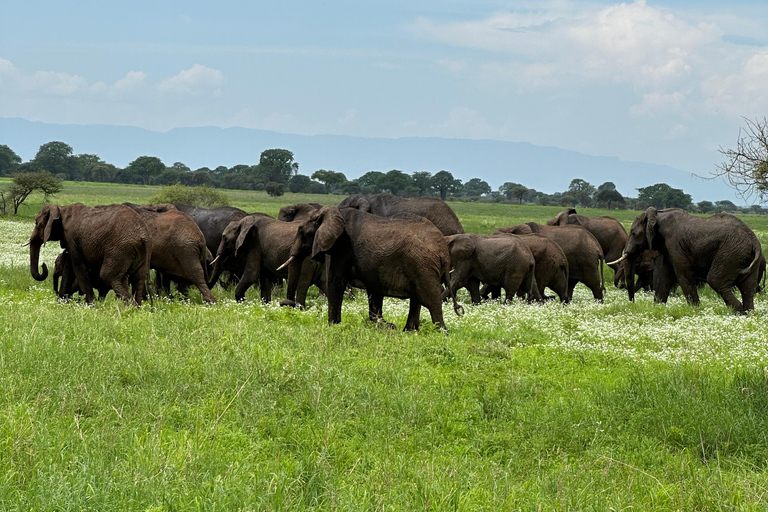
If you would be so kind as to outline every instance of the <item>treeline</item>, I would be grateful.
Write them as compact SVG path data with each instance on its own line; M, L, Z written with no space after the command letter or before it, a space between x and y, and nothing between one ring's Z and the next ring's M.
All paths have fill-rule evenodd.
M290 150L276 148L263 151L256 165L241 164L230 167L220 166L213 169L206 167L193 170L180 161L168 166L155 156L140 156L124 168L119 168L94 154L74 154L73 148L64 142L52 141L41 146L32 160L22 163L21 158L8 146L0 145L0 176L36 171L48 171L61 180L138 184L204 186L231 189L265 191L274 196L279 196L286 192L342 195L385 192L404 197L438 196L444 199L487 202L504 202L568 207L573 206L615 209L643 209L653 205L658 208L679 207L693 212L710 213L721 211L733 212L766 213L758 204L743 210L728 200L714 202L702 201L694 205L691 196L664 183L638 188L636 197L623 196L611 181L596 187L582 179L573 179L565 191L548 194L515 182L505 182L496 191L483 179L473 178L464 183L444 169L434 174L426 171L418 171L408 174L400 170L370 171L351 181L342 172L320 169L309 175L299 174L299 166Z

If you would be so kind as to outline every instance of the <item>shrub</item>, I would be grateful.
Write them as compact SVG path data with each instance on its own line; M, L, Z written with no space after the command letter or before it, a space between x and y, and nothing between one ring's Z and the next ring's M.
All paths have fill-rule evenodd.
M212 208L220 206L229 206L229 200L227 195L220 191L207 186L202 186L190 187L178 184L167 187L163 187L159 193L149 199L149 203L181 203L193 206Z
M285 188L283 184L276 182L270 182L266 184L265 189L268 194L273 197L278 197L283 195L285 191Z

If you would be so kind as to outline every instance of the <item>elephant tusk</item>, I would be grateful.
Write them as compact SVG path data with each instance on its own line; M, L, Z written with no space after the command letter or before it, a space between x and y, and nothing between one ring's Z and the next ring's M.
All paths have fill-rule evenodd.
M285 268L286 267L293 261L294 257L295 256L291 256L291 257L279 267L275 270L279 271Z
M31 240L21 245L21 247L26 247L30 245L31 244Z
M217 255L210 263L210 265L214 265L220 258L220 255Z
M627 258L627 254L625 253L618 259L612 262L606 263L608 265L612 265L617 264L623 261Z

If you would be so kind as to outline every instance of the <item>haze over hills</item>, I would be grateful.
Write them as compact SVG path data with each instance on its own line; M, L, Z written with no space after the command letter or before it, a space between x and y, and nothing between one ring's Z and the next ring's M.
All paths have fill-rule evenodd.
M369 138L335 135L298 135L243 128L190 127L158 132L132 127L105 125L63 125L29 121L17 118L0 118L0 144L7 145L26 161L34 157L40 145L57 139L72 146L75 153L92 153L121 168L141 155L158 156L167 166L179 161L194 169L205 166L212 169L220 165L255 164L264 149L284 148L292 151L302 174L310 175L318 169L328 169L345 173L348 179L353 179L371 170L386 171L399 168L405 172L447 170L463 181L478 177L485 180L495 189L504 182L511 181L548 193L564 191L573 178L582 178L596 186L606 181L613 181L624 196L637 196L637 188L663 182L692 194L694 201L730 199L740 204L733 191L720 181L707 181L670 166L641 162L627 162L615 157L589 155L553 147L539 146L527 143L490 140L428 138ZM702 170L700 175L707 175L710 170Z

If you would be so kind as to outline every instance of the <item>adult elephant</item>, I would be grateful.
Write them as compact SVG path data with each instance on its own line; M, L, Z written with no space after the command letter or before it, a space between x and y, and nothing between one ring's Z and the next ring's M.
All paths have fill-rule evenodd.
M33 278L39 281L46 280L48 273L47 266L43 263L42 274L38 271L40 248L49 241L59 241L62 248L68 251L78 288L85 294L86 302L91 303L94 298L92 275L96 275L122 299L140 306L145 294L146 279L149 273L149 261L151 253L151 238L145 223L140 215L125 205L112 205L89 207L81 203L69 205L46 205L36 215L34 228L29 241L30 249L30 270ZM133 295L129 287L133 287Z
M168 279L180 280L193 284L198 288L204 301L208 303L215 303L216 301L207 284L207 275L208 263L212 258L202 231L190 216L178 210L157 211L151 207L144 207L131 203L123 203L141 215L148 228L152 243L152 250L149 267L162 274ZM186 282L181 287L182 292L186 289Z
M568 262L568 281L567 302L572 300L574 287L580 282L586 285L592 292L595 299L602 301L604 288L602 268L604 261L604 256L601 248L594 236L583 227L570 225L564 226L549 226L531 222L499 229L496 233L509 233L521 235L534 233L542 235L558 244L565 255Z
M463 234L464 229L454 211L441 199L432 197L404 198L385 193L364 195L360 194L355 194L346 198L338 205L339 209L352 208L384 217L388 217L403 213L411 213L425 218L431 221L444 235Z
M561 302L568 303L568 292L569 276L568 261L563 251L558 244L542 235L537 234L517 235L503 234L503 236L516 236L527 245L535 259L535 267L534 274L539 295L543 301L552 297L545 296L545 289L548 288L556 293ZM484 285L480 292L484 300L490 295L495 299L499 299L501 292L500 287ZM521 296L520 291L517 296Z
M230 222L238 221L249 214L239 208L231 207L219 207L210 209L177 203L172 206L190 216L198 226L205 237L206 245L211 254L215 255L221 241L223 231ZM220 263L220 270L215 279L208 282L208 286L212 287L219 278L223 272L228 272L230 278L226 283L231 284L241 276L245 266L245 259L227 256Z
M244 270L235 290L235 298L239 301L244 300L246 291L253 285L258 283L262 300L270 303L272 288L278 281L288 277L288 270L280 267L289 257L292 245L301 223L280 221L265 214L255 213L246 216L238 221L229 222L222 235L221 242L216 253L213 278L217 277L220 270L221 261L229 257L243 258ZM303 307L305 303L307 290L312 283L323 289L323 266L316 262L308 261L302 268L297 303Z
M733 215L722 213L706 218L692 216L683 210L676 208L659 210L650 206L646 211L638 215L633 222L623 256L616 263L624 263L626 275L632 276L643 252L647 250L657 251L659 255L655 260L653 281L655 298L658 302L666 302L673 286L678 283L685 297L694 305L699 305L697 285L706 282L722 297L725 303L740 313L752 310L754 306L754 295L757 291L763 255L760 243L753 231L741 220ZM628 279L627 286L630 299L634 299L634 284ZM742 301L738 300L732 292L734 287L740 290Z
M502 236L469 234L458 234L445 237L449 250L451 261L451 286L443 292L443 299L449 298L450 290L455 291L466 286L473 304L481 304L480 288L480 282L505 289L506 301L512 300L519 292L530 300L541 300L535 278L536 261L529 247L517 235L506 235Z
M590 217L578 214L575 209L570 208L560 213L554 218L547 221L547 225L552 226L576 225L584 227L596 238L602 249L607 262L612 262L620 258L628 238L627 232L621 223L615 218L608 216ZM609 265L614 271L614 286L619 287L624 285L624 277L622 265L617 264Z
M322 205L318 203L301 203L282 207L279 211L277 219L286 222L305 222L313 212L322 208Z
M442 282L450 288L450 255L444 236L434 224L417 215L399 215L392 217L383 217L352 208L330 207L326 206L311 215L296 232L289 258L283 265L289 268L288 294L296 287L301 268L306 260L327 261L328 324L340 323L343 297L347 285L358 283L365 287L369 301L369 320L383 321L383 297L388 296L411 300L405 330L419 329L421 305L429 310L433 323L445 329L442 311ZM455 310L458 314L460 309L451 290Z

